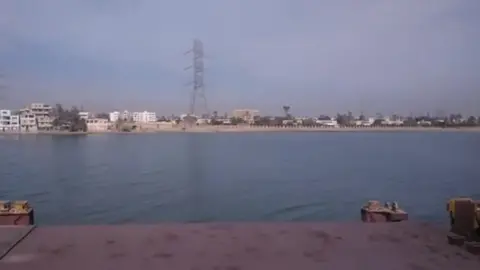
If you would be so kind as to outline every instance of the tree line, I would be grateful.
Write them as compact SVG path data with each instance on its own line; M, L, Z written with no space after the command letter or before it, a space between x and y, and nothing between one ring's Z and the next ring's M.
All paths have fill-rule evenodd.
M51 117L54 119L52 123L53 127L57 130L61 130L73 132L87 132L87 125L85 120L80 118L79 114L80 110L76 106L72 106L70 109L66 109L60 104L56 104L52 109L51 113Z

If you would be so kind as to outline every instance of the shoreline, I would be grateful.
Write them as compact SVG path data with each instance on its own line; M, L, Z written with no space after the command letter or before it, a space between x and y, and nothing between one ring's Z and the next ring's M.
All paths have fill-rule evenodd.
M123 131L98 131L76 132L54 131L20 132L0 132L0 136L17 135L48 135L71 136L78 136L108 134L143 134L166 133L258 133L281 132L365 132L480 132L480 127L467 127L449 128L427 127L359 127L355 128L351 127L336 128L320 127L262 127L240 126L197 126L183 130L182 127L165 127L154 129L139 130L127 132Z

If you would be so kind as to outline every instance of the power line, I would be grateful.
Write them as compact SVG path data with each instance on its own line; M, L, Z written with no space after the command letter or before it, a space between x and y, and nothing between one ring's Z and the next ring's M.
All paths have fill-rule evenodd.
M200 99L203 101L203 109L205 113L208 113L208 108L207 99L205 94L204 75L204 56L203 43L198 39L194 39L193 43L193 47L188 51L184 54L192 54L192 65L184 69L187 70L192 68L193 74L193 83L192 81L193 88L191 93L189 111L189 115L195 115L195 113L198 113L196 106L197 101Z

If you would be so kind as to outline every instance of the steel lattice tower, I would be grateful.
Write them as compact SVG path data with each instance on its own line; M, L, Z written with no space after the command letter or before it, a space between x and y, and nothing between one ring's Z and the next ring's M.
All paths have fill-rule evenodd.
M193 86L190 103L189 112L190 115L194 115L199 112L196 109L196 103L200 98L203 102L204 108L203 107L204 113L208 113L207 99L205 94L204 75L204 65L203 56L204 58L203 43L198 39L194 39L193 44L193 48L185 53L187 54L190 53L193 55L193 61L192 65L186 68L186 70L191 68L193 71L193 80L192 84Z
M5 78L0 72L0 101L3 101L5 98L6 85L4 83L4 78Z

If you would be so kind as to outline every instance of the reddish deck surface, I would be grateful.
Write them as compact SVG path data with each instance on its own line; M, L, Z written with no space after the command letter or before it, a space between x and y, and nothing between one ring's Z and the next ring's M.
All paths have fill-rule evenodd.
M144 225L56 227L40 227L33 231L0 261L0 269L4 270L17 269L21 270L110 269L120 270L125 269L245 270L246 269L273 270L334 269L374 269L403 270L447 269L480 270L480 259L458 247L446 245L446 231L429 225L409 222L368 224L354 223L227 223Z

